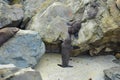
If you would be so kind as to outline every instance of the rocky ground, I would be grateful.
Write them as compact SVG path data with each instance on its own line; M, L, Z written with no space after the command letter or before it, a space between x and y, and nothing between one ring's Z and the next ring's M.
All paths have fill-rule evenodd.
M88 55L82 55L77 57L73 57L71 58L72 60L70 61L70 65L75 66L71 68L62 68L56 65L62 62L61 61L60 54L56 54L50 53L49 54L45 54L41 59L38 65L37 64L36 70L40 71L41 75L43 80L104 80L104 75L103 70L107 69L112 67L119 66L118 64L112 62L114 61L111 61L115 59L114 56L110 55L102 56L97 56L91 57Z
M112 79L105 79L106 80L116 80L114 79L120 80L120 72L116 77L116 72L120 70L120 68L115 66L119 66L120 62L120 5L120 0L0 0L0 79L1 80L42 80L39 72L41 73L43 80L104 80L104 73L107 77ZM71 38L72 42L71 45L74 47L71 54L73 56L79 56L77 57L72 57L72 61L71 59L70 64L75 67L72 68L62 68L56 65L62 62L61 61L60 54L44 54L48 52L51 53L61 53L61 42L64 42L68 36L72 31L73 33ZM6 27L19 28L19 31L14 34L11 29L5 30ZM15 66L15 68L7 68L5 67L1 68L1 66L8 65L6 64L11 64ZM28 68L29 67L34 68L37 64L36 70L38 70L37 72L33 70ZM93 57L81 55L86 52ZM69 28L74 29L68 33ZM114 56L119 60L114 60ZM35 78L35 77L34 74L39 77ZM79 27L76 30L75 27ZM19 67L20 69L15 70ZM110 68L114 67L116 68Z

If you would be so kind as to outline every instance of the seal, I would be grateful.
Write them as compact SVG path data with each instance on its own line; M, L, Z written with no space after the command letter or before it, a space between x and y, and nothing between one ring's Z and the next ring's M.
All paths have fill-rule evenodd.
M7 41L15 35L19 30L18 28L12 27L8 27L0 29L0 46L1 46Z
M71 38L71 35L74 35L76 39L77 37L78 39L78 33L81 27L81 21L77 20L79 21L75 21L68 23L67 24L72 27L68 27L68 32Z
M72 50L71 40L70 36L64 40L61 46L61 50L62 60L62 64L58 64L58 66L63 67L72 67L74 66L70 66L69 63L70 57L70 53Z

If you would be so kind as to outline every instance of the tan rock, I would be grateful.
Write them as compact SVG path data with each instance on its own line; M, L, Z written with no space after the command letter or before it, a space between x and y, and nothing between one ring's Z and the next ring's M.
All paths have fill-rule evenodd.
M39 12L33 17L31 22L28 26L27 29L33 30L38 32L44 41L49 43L53 43L55 41L60 40L64 40L67 36L68 35L67 30L69 26L66 24L69 18L72 17L72 10L64 4L63 4L59 2L56 2L54 3L47 8L46 11L44 11L41 15L41 12Z
M117 6L120 10L120 0L117 0L116 3Z
M120 53L116 53L115 56L117 59L120 59Z

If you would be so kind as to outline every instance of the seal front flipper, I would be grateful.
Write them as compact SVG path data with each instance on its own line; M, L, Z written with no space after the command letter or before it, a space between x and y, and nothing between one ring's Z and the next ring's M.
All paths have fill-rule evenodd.
M59 64L57 65L64 68L68 67L72 67L74 66L67 65L63 65Z

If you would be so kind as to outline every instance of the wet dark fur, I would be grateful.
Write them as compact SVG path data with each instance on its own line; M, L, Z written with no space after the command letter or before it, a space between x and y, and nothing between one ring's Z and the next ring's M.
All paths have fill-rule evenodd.
M4 28L0 29L0 47L2 45L7 41L14 36L16 32L18 32L19 29L14 27L10 27L8 28Z
M69 65L70 55L71 50L72 52L71 39L70 37L65 40L63 42L61 46L61 50L62 60L62 64L58 64L59 66L64 67L73 67Z
M77 39L78 37L78 33L81 27L81 21L76 21L67 23L67 24L72 27L68 27L68 32L71 38L71 35L74 35Z

